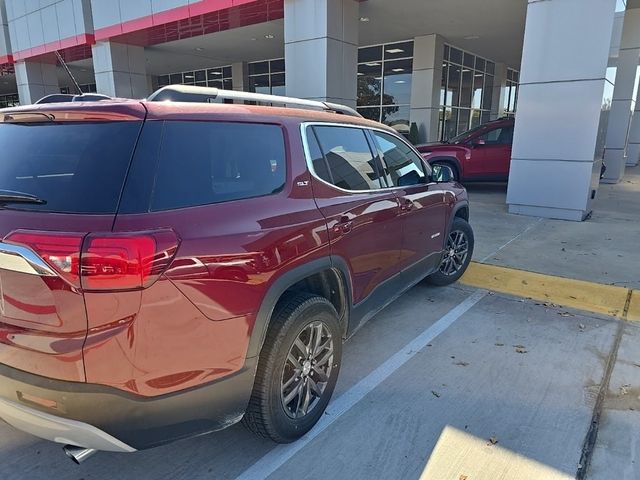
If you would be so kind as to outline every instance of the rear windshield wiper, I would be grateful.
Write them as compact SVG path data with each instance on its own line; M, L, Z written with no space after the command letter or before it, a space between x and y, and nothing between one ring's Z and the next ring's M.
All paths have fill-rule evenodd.
M23 204L34 204L43 205L47 203L46 200L41 199L34 195L26 193L19 192L8 190L0 190L0 206L8 204L22 203Z

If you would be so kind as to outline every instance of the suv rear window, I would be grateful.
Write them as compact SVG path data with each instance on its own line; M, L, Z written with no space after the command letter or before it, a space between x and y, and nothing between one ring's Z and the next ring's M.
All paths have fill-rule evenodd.
M277 125L259 124L191 121L166 121L156 179L152 195L151 210L156 211L176 209L269 195L280 191L284 186L286 174L284 137L282 129Z
M0 189L32 194L46 201L45 205L29 204L9 204L8 208L66 213L111 214L116 212L120 195L141 126L139 121L122 121L116 122L40 123L0 123Z

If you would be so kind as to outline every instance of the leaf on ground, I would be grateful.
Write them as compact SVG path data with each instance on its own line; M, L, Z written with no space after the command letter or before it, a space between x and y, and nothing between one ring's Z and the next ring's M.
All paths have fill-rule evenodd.
M495 343L495 346L501 347L505 345L504 343Z
M571 317L575 316L575 315L568 312L558 312L559 315L563 317Z
M521 345L515 345L514 347L516 352L522 354L526 354L527 352L526 347L525 347Z
M467 362L459 361L461 362L457 362L453 365L465 367L469 365L469 363Z
M462 475L464 474L460 475L458 480L468 480L468 476L466 475Z
M493 436L489 438L487 445L496 445L498 443L498 439L494 436Z
M584 331L586 327L585 326L585 325L581 323L581 324L578 325L578 327L580 331Z
M436 398L440 398L441 395L439 395L441 394L433 390L431 392Z

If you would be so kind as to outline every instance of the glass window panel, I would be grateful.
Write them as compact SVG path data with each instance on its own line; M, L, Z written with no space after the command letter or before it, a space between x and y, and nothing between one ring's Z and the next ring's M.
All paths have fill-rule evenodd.
M484 80L484 90L482 100L482 108L486 110L490 110L492 106L493 94L494 81L494 77L490 75L485 75Z
M383 107L381 114L381 122L393 128L401 134L408 135L410 128L410 106L392 106L390 107Z
M330 174L326 160L319 147L316 137L312 128L307 128L306 133L307 143L309 150L309 155L311 160L313 171L318 177L327 182L332 184L333 180Z
M381 79L382 71L382 63L374 62L372 65L363 64L358 65L358 106L377 105L381 105L382 83Z
M423 183L425 176L422 165L421 158L405 143L399 139L391 135L385 133L373 131L379 152L383 159L388 175L391 179L391 184L395 186L408 186Z
M171 74L170 77L170 83L173 84L181 84L183 83L182 74L178 74L180 73L176 74Z
M450 103L450 100L447 95L447 88L448 66L444 66L442 72L441 82L440 101L440 106L442 106L446 105L449 100Z
M508 83L505 89L505 91L503 107L506 112L510 111L512 88Z
M223 88L228 90L232 90L233 88L233 82L231 78L227 79L224 79L223 84Z
M443 57L444 61L447 61L449 59L449 55L450 47L447 45L445 45L444 48L444 53Z
M384 45L384 59L387 60L403 58L413 57L413 50L414 48L413 41L404 42Z
M469 130L470 110L464 109L460 109L458 114L458 118L457 133L459 134L465 132Z
M496 74L495 73L495 65L493 62L489 61L487 61L486 68L486 72L492 75Z
M471 107L477 109L482 109L482 99L484 83L484 73L473 73L473 89Z
M262 62L258 62L250 63L248 66L248 71L249 75L253 75L268 74L269 72L269 63L268 61L264 61Z
M222 69L217 68L215 69L211 69L207 70L207 78L209 81L216 80L221 80L223 77Z
M228 67L224 67L222 70L224 79L225 78L231 78L232 76L232 69L229 65Z
M490 112L486 111L483 111L481 115L481 124L484 124L490 121L490 116L491 118Z
M359 48L358 52L358 63L364 63L373 62L382 60L382 46L376 46L372 47Z
M486 67L486 61L483 59L479 57L476 57L476 62L475 66L476 70L481 71L479 72L484 72Z
M206 82L206 71L204 70L200 70L195 72L195 81L196 83L201 82Z
M207 87L207 82L205 81L201 82L196 82L195 84L196 86Z
M363 130L356 128L325 126L318 126L314 129L330 170L334 185L347 190L359 191L364 190L372 190L387 187L376 168L376 160L373 156Z
M280 73L285 72L285 60L283 59L279 59L271 61L271 73Z
M446 140L455 137L457 134L457 130L458 108L446 108L444 112L444 135L443 139Z
M481 124L481 111L479 110L475 110L475 109L471 111L471 116L470 127L471 129L477 127Z
M474 75L473 71L465 68L463 68L462 73L462 85L460 99L460 107L471 107L471 102L473 87L473 83Z
M462 51L455 48L451 48L450 53L450 61L461 65L462 63L463 53Z
M385 62L384 67L385 76L384 77L384 92L382 100L383 105L400 104L410 104L411 100L412 66L413 62L410 58L406 60L398 60Z
M367 107L363 108L361 107L357 109L357 110L364 118L378 122L380 121L381 111L381 107Z
M473 69L475 65L475 56L471 54L467 53L464 53L464 66Z
M448 90L448 96L450 97L451 101L447 103L448 105L457 106L459 105L460 95L461 71L461 67L454 65L450 65L449 69Z
M271 93L274 95L279 95L284 96L286 92L285 91L285 73L279 73L271 75Z
M207 86L209 87L216 88L220 88L220 89L224 88L223 81L221 80L211 80L207 82Z
M195 76L194 72L184 72L183 77L183 83L186 84L194 84L195 82Z
M270 94L270 79L269 75L262 75L258 76L254 76L249 78L249 83L251 93L252 92L266 94Z
M158 85L161 86L165 86L170 84L170 79L169 75L162 75L158 77Z

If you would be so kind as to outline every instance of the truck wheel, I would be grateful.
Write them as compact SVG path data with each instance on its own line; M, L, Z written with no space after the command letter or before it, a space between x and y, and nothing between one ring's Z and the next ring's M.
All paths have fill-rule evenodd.
M471 260L474 246L474 235L471 227L463 218L455 217L454 221L448 237L442 261L440 265L439 270L428 277L428 281L433 284L441 286L448 285L457 281L465 272Z
M341 329L336 311L330 302L324 298L306 293L297 293L280 302L270 324L258 364L256 377L252 394L243 422L248 429L259 435L281 443L290 443L307 433L317 422L325 410L334 390L340 367L342 348Z

